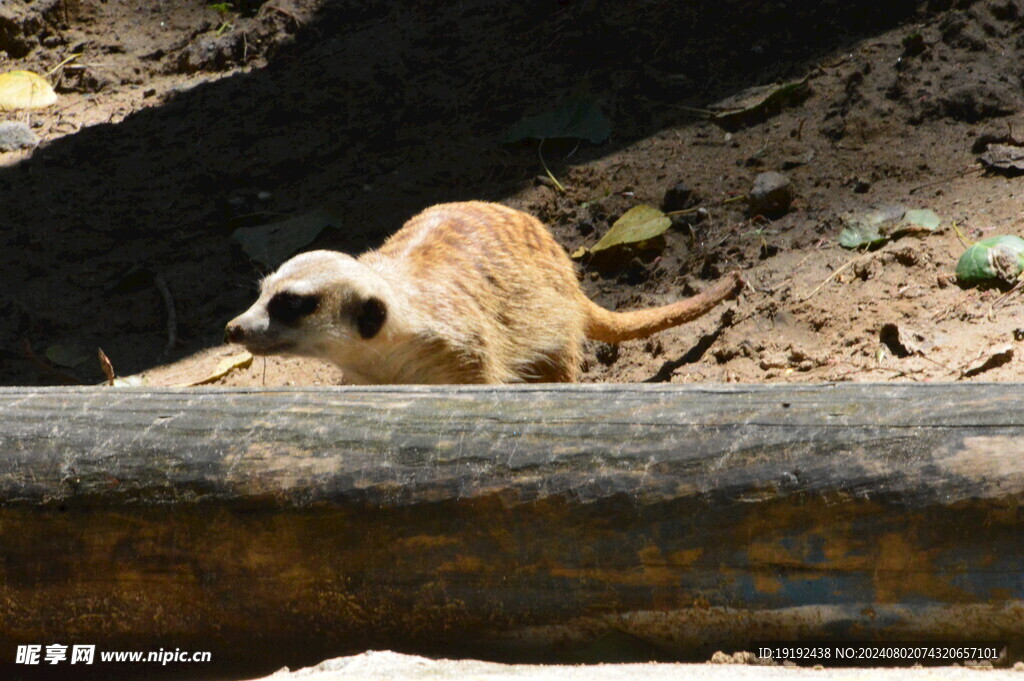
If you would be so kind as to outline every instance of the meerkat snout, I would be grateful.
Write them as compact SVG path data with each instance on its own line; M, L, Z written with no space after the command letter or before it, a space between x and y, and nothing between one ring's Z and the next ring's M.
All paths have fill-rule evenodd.
M249 309L228 323L225 329L225 342L243 344L253 354L293 354L335 359L366 348L357 348L378 336L388 321L388 306L384 299L386 294L372 272L347 255L333 252L316 251L295 256L262 281L258 299Z
M252 345L258 350L271 339L283 336L282 332L315 312L320 305L320 296L315 294L298 294L284 291L273 294L264 304L260 301L246 312L228 323L225 330L225 342Z

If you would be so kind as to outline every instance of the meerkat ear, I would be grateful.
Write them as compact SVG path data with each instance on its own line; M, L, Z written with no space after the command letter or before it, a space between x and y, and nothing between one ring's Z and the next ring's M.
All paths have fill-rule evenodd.
M364 339L370 339L377 335L387 319L387 308L385 304L381 299L374 297L370 297L362 303L358 310L356 317L356 325L360 336Z

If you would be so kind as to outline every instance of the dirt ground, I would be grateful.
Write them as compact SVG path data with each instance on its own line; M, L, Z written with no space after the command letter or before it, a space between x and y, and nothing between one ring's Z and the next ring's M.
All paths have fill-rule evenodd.
M0 153L0 384L98 383L104 378L95 350L102 347L120 376L142 373L151 386L199 380L234 350L221 344L224 323L251 303L262 271L231 237L233 230L333 206L342 220L308 246L357 252L378 244L417 211L436 202L469 199L497 200L542 217L570 253L595 243L621 214L639 203L703 209L677 218L662 247L626 255L602 270L583 257L579 267L587 294L609 308L628 309L664 303L705 288L728 269L740 268L750 284L739 299L694 323L647 340L589 348L584 381L727 381L1014 380L1018 375L1024 314L1017 291L960 287L951 276L963 247L951 224L971 238L1020 232L1022 179L980 171L978 143L1024 131L1024 1L1002 0L863 3L771 2L609 3L469 0L439 9L429 4L375 1L249 0L220 12L199 0L11 0L0 7L0 68L50 72L61 99L48 110L2 116L29 123L42 142L36 149ZM501 143L508 127L573 95L593 97L613 124L605 143L548 142L543 157L565 192L544 176L537 142ZM944 222L928 236L906 236L865 254L838 246L843 215L890 204L933 209ZM727 133L700 111L747 87L807 77L809 96L760 122ZM293 359L260 359L218 381L228 385L323 384L342 380L332 367ZM757 173L783 171L796 187L792 208L774 219L749 214L744 201Z
M951 681L961 679L983 679L987 681L1014 681L1022 676L1018 670L978 670L952 667L905 669L824 669L726 664L666 664L550 665L507 665L467 660L436 660L384 651L369 651L359 655L332 659L312 667L289 672L287 668L258 681L427 681L439 681L471 678L477 681L617 681L640 678L652 681L672 681L683 678L694 681L802 681L806 679L830 679L836 681L859 681L868 679L880 681Z

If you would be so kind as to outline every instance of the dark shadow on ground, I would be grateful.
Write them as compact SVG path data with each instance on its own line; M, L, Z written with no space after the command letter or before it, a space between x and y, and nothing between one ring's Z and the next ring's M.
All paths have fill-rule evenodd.
M248 305L259 271L229 237L250 213L290 215L328 202L344 209L345 227L316 244L355 252L376 244L419 209L436 202L472 198L502 200L540 173L536 144L500 145L501 132L525 114L538 113L573 92L594 95L615 124L610 141L600 146L582 145L570 159L553 152L548 160L554 172L605 155L665 127L692 120L682 106L702 106L742 87L801 74L834 47L913 17L916 3L715 1L627 3L471 0L453 4L331 1L265 69L204 84L116 124L91 127L38 149L29 161L0 171L3 211L0 217L0 383L41 385L55 380L25 358L25 340L38 352L56 342L103 348L125 375L218 342L224 321ZM177 306L179 343L168 358L160 355L166 341L164 305L154 277L165 279ZM78 379L100 381L99 367L90 363Z

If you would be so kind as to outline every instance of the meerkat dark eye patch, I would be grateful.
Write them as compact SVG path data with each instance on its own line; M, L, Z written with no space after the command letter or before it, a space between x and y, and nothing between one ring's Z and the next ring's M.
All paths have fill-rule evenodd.
M356 316L356 325L359 333L362 338L367 339L374 337L379 332L386 320L387 316L387 309L385 303L377 297L370 297L359 306Z
M285 324L294 324L302 318L314 312L319 305L320 299L317 295L302 295L286 292L274 294L266 307L270 318Z

